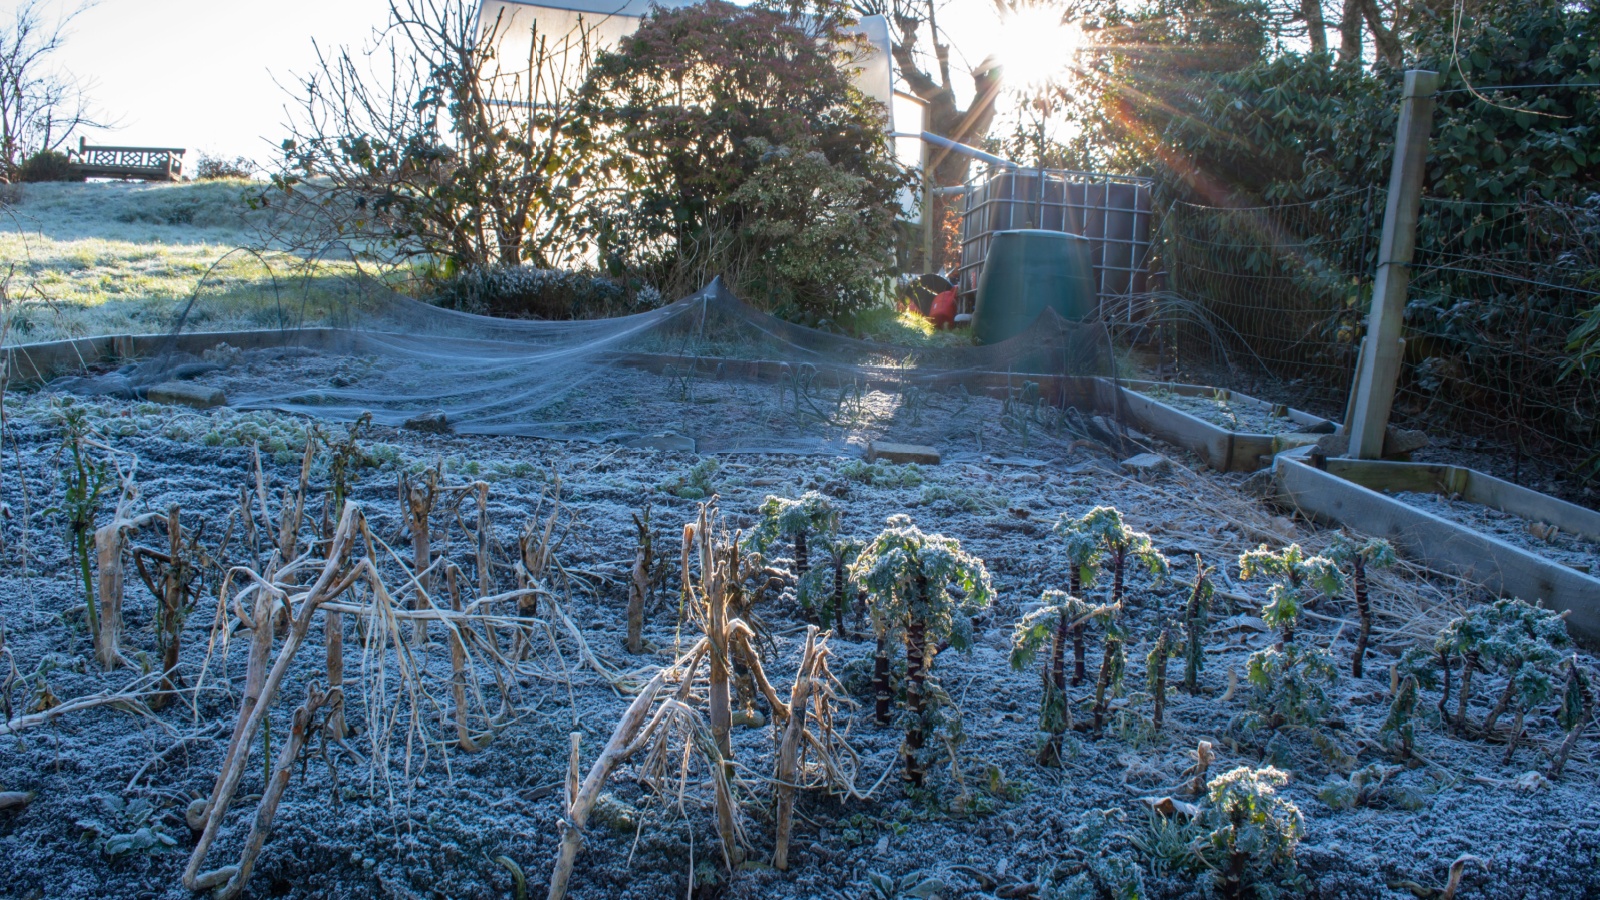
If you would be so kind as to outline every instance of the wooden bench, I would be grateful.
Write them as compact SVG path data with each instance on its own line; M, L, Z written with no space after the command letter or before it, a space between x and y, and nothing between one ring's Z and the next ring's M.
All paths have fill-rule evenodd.
M138 179L148 181L175 181L180 178L185 148L166 148L91 146L80 136L79 148L68 153L70 160L78 174L86 178Z

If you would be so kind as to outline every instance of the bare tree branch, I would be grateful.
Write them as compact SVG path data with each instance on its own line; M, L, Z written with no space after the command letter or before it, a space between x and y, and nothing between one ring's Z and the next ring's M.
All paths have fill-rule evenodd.
M93 2L84 2L50 23L45 19L46 0L24 0L15 8L10 22L0 26L0 174L13 181L23 160L37 152L59 150L80 127L103 128L116 127L93 110L87 96L88 86L51 65L51 57L65 45L71 23L93 7Z

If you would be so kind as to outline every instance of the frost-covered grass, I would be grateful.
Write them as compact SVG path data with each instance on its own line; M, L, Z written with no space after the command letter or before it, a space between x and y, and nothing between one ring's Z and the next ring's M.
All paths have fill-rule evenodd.
M24 185L21 203L0 207L0 280L9 273L6 343L13 344L109 333L150 333L168 330L190 297L199 297L186 322L190 328L215 329L268 327L320 315L334 299L334 277L346 273L349 264L320 261L313 265L290 253L245 249L273 247L277 224L270 210L252 210L244 198L252 183L241 180L171 184L103 183Z

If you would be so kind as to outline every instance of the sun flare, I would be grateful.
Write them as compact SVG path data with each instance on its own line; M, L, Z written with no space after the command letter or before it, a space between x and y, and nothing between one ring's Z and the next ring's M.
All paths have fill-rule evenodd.
M1073 67L1077 54L1087 43L1087 36L1078 21L1063 21L1061 9L1049 6L1026 6L1008 15L1002 26L999 54L1008 82L1017 87L1044 87L1057 82Z

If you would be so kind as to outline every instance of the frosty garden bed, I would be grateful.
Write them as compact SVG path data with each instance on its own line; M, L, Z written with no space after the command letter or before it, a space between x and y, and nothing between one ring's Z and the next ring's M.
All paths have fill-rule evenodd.
M1124 381L1100 384L1097 395L1101 408L1120 408L1132 427L1195 453L1215 469L1226 472L1252 472L1269 465L1273 454L1339 430L1335 423L1310 414L1245 395L1216 388L1166 382Z
M973 652L939 654L939 676L962 725L952 761L933 770L922 792L900 787L900 730L872 723L872 640L856 626L829 639L844 698L835 723L861 756L865 800L802 791L787 873L768 868L773 729L737 726L732 737L752 864L729 874L721 865L710 792L692 782L682 809L643 786L640 767L623 767L595 809L572 879L573 897L701 896L783 898L872 896L871 875L913 886L937 878L939 896L1024 895L1123 863L1142 873L1148 897L1198 897L1194 873L1133 844L1161 839L1141 797L1185 796L1199 741L1212 744L1211 774L1272 760L1290 772L1282 793L1307 819L1298 857L1310 891L1345 896L1404 896L1404 881L1437 888L1464 851L1491 861L1489 870L1467 865L1465 891L1555 898L1590 893L1600 807L1587 740L1553 784L1534 774L1560 732L1537 716L1505 766L1505 745L1455 736L1427 717L1437 692L1424 693L1416 742L1427 763L1393 764L1377 734L1391 704L1388 661L1456 614L1457 597L1407 567L1372 573L1376 647L1365 676L1333 685L1326 734L1349 760L1324 756L1309 732L1242 732L1250 686L1240 677L1247 656L1275 642L1259 621L1266 584L1238 581L1237 556L1262 544L1325 547L1329 535L1240 499L1227 478L1183 472L1140 482L1083 446L1051 465L1009 466L973 460L920 469L817 456L727 454L716 464L690 454L488 436L436 435L376 427L365 432L351 495L377 535L411 559L397 485L442 459L445 484L485 481L492 553L510 566L527 523L543 519L560 476L560 605L608 671L649 673L689 646L694 625L679 618L677 532L698 514L694 496L717 492L731 528L750 529L763 497L818 490L842 511L842 532L867 538L900 512L987 561L998 597L973 622ZM513 709L476 754L456 748L450 643L439 631L411 655L427 690L413 752L382 744L382 711L409 710L400 646L366 650L373 625L345 612L347 718L359 759L326 746L293 776L255 870L251 893L306 897L391 893L491 899L512 894L514 867L538 890L556 855L572 731L588 767L632 697L587 664L571 634L555 623L568 668L546 650L510 671ZM206 689L147 718L100 707L0 741L0 790L33 792L32 803L0 813L0 879L45 886L49 896L192 896L177 883L193 839L183 820L192 799L211 791L245 683L248 632L213 632L213 597L189 618L179 660L191 677L207 665ZM1174 578L1158 585L1138 568L1129 573L1126 688L1110 702L1105 730L1068 733L1063 768L1036 764L1040 677L1008 665L1014 622L1067 579L1052 523L1113 504L1172 561ZM82 600L54 505L61 501L59 404L48 393L9 398L6 498L17 512L0 524L0 618L22 677L10 690L22 714L45 692L66 701L137 682L138 668L100 672L75 608ZM232 564L261 565L239 542L238 512L258 495L249 444L261 445L268 509L297 481L307 420L268 412L190 411L130 401L74 400L122 455L139 460L140 510L176 504L212 545L235 519ZM1144 661L1187 598L1196 555L1218 567L1213 624L1196 695L1171 690L1162 728L1153 727ZM622 646L637 514L648 500L662 558L639 655ZM804 644L805 617L786 583L755 607L773 641L763 665L785 691ZM288 671L272 734L275 754L289 734L289 711L321 676L323 632L313 625L309 647ZM211 854L218 863L238 857L262 780L259 748ZM1345 666L1355 610L1342 599L1321 601L1301 628ZM467 601L476 596L471 536L448 510L435 517L436 553L462 566ZM129 579L125 653L153 651L155 623L149 593ZM305 551L311 552L332 470L320 449L312 465ZM173 841L174 852L149 852L122 838L143 826ZM1481 719L1501 679L1481 673L1470 716ZM1084 722L1092 684L1069 689ZM472 685L494 697L500 689L483 669ZM380 663L391 679L387 694L374 695ZM1106 579L1084 593L1103 600ZM404 585L388 559L384 577Z
M1369 534L1387 537L1408 557L1421 564L1480 583L1493 592L1538 601L1554 609L1571 610L1568 621L1574 633L1592 643L1600 642L1600 581L1593 566L1600 561L1600 514L1467 468L1446 465L1328 458L1322 469L1293 454L1282 454L1275 460L1274 478L1285 498L1302 512ZM1552 527L1577 540L1559 560L1531 541L1528 525L1540 530ZM1510 526L1522 534L1510 534L1484 527L1484 517L1449 509L1471 504L1518 518L1523 524ZM1407 492L1438 496L1431 502L1408 502ZM1587 555L1587 564L1572 557Z

